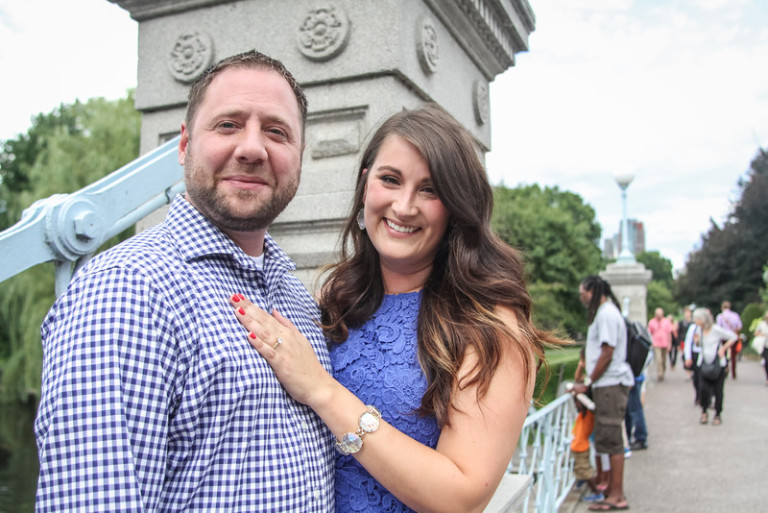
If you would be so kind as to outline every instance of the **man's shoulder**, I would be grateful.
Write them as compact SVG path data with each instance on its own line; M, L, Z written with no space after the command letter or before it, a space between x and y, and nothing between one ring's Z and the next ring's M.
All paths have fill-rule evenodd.
M724 311L717 315L716 319L716 323L721 326L731 329L738 329L741 325L741 320L739 314L732 310Z
M88 263L87 268L92 271L96 269L116 266L146 268L153 268L178 258L178 254L168 239L162 224L135 235L129 238L97 255Z
M611 319L624 325L624 318L621 313L618 307L611 301L606 301L598 310L596 317L600 317L606 319Z
M134 276L128 280L136 279L159 283L178 272L183 265L183 260L178 250L162 225L160 225L135 235L98 254L77 272L73 278L73 282L98 281L105 279L109 281L120 280L119 276L127 277Z

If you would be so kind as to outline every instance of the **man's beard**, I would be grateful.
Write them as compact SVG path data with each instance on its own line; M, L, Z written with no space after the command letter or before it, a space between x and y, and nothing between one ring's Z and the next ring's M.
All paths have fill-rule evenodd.
M271 195L264 197L266 191L259 193L247 190L242 190L233 195L226 195L216 188L217 180L209 187L205 181L195 180L196 176L205 176L208 172L196 167L194 159L190 159L188 154L185 169L186 194L190 202L215 225L220 229L228 231L254 231L266 229L286 207L294 197L299 185L299 177L292 178L288 181L284 181L273 190ZM234 211L232 200L236 196L239 204L248 204L250 208L244 209L247 213L239 214Z

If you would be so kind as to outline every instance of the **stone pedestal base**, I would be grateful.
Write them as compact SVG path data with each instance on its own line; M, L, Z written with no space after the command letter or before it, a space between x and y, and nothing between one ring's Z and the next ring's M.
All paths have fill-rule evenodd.
M619 301L623 315L632 321L637 321L647 326L647 285L651 280L653 273L640 263L635 262L631 263L618 263L610 264L599 275L610 284L614 294Z

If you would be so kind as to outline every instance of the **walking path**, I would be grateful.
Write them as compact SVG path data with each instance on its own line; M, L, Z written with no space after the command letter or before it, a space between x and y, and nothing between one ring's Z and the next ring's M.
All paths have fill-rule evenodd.
M650 370L644 409L649 432L648 450L634 451L625 464L624 488L631 511L637 513L746 513L766 511L768 495L768 389L765 372L759 362L742 360L737 364L737 380L726 378L721 426L714 426L710 423L705 425L699 424L701 409L693 404L694 391L685 371L678 365L672 372L668 369L664 382L657 382L654 370ZM572 492L560 509L560 513L588 513L589 503L578 501L583 492Z

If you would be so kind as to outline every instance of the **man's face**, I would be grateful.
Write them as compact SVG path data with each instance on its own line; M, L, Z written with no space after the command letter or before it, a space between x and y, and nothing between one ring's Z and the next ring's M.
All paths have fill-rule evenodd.
M292 199L299 185L303 139L301 117L298 104L292 89L284 78L275 71L263 69L231 68L221 72L210 84L190 126L183 124L179 149L179 162L185 167L186 197L198 210L225 232L265 230Z
M663 318L664 314L664 313L663 309L659 308L658 307L655 311L655 317L660 320L661 319Z
M589 291L584 288L582 284L579 287L579 295L581 303L586 307L590 304L593 295L593 291Z

